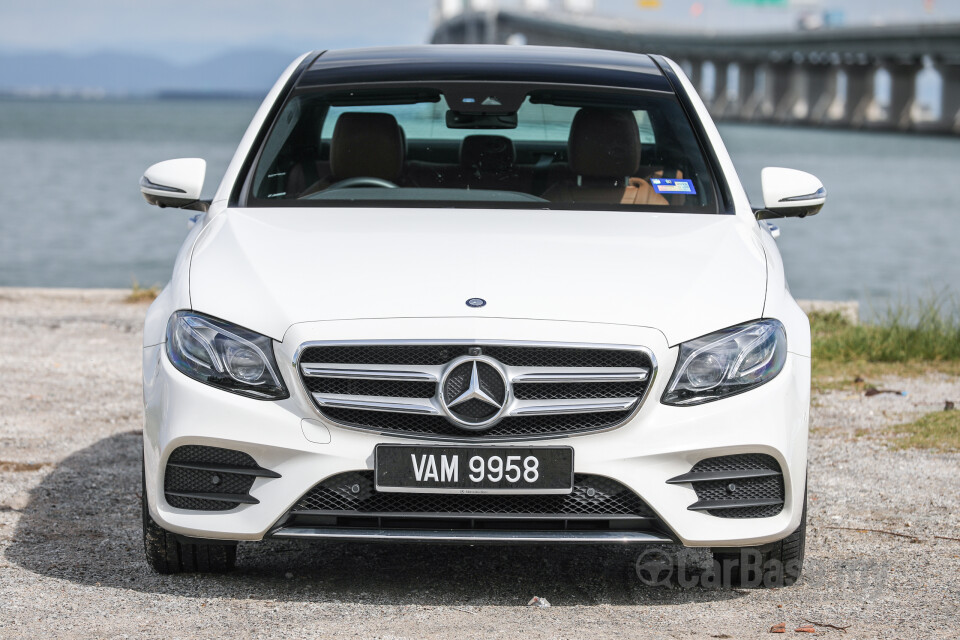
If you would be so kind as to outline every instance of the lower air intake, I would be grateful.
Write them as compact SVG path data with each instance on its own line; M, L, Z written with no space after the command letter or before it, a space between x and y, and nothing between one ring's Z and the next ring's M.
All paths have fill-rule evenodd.
M474 495L407 493L382 493L375 490L373 471L355 471L336 475L318 484L300 499L291 510L285 526L320 525L326 527L396 529L492 530L653 530L661 527L650 507L627 487L611 479L596 475L576 474L571 494L503 495L488 494Z
M257 477L280 477L274 472L261 468L251 456L243 452L221 448L196 445L187 445L176 448L168 458L164 476L164 490L166 500L172 507L189 510L220 511L232 509L242 504L257 504L257 500L248 494Z
M705 512L714 516L726 518L758 518L775 516L782 511L785 498L784 481L780 465L772 456L764 454L745 454L710 458L699 461L688 473L668 480L672 484L691 484L699 500L687 509Z

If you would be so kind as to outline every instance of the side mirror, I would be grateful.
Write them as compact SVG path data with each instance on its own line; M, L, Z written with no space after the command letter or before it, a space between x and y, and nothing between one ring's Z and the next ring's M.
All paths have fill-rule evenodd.
M199 158L183 158L165 161L153 165L146 170L139 183L141 192L147 203L161 207L170 207L205 211L210 202L199 200L205 177L206 161Z
M756 211L757 219L764 219L786 217L804 217L818 213L826 201L826 191L821 181L811 174L802 171L777 167L765 167L761 173L761 181L764 203L764 209Z

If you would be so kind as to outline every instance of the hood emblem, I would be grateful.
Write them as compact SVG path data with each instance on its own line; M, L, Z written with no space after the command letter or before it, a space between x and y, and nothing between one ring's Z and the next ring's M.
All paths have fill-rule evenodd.
M484 356L466 356L457 359L449 365L441 379L439 399L441 407L449 420L458 427L468 430L482 430L490 427L498 421L506 408L508 396L508 383L505 375L496 361Z
M481 298L471 298L466 301L466 305L469 307L476 308L482 307L486 305L486 301Z

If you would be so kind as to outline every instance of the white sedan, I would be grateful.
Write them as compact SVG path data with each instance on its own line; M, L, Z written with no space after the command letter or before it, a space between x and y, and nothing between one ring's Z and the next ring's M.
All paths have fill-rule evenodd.
M201 159L168 160L147 169L140 190L151 204L201 211L177 258L171 280L148 311L144 333L144 539L148 562L159 572L222 571L234 566L237 543L268 538L445 543L675 544L711 548L719 564L730 560L740 584L759 574L767 587L796 581L803 559L811 343L808 321L787 289L780 255L764 218L814 215L826 200L822 184L809 174L776 167L763 170L764 208L752 208L708 112L677 64L659 56L564 48L428 46L309 53L285 70L254 118L212 200L199 200L206 166Z

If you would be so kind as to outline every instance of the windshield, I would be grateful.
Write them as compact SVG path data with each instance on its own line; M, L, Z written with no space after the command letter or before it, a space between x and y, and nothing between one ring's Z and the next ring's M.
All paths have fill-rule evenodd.
M468 206L556 209L647 209L700 213L718 213L713 179L685 113L673 96L655 92L615 91L475 83L469 86L365 88L353 91L308 91L292 97L283 108L261 148L251 177L248 206Z

